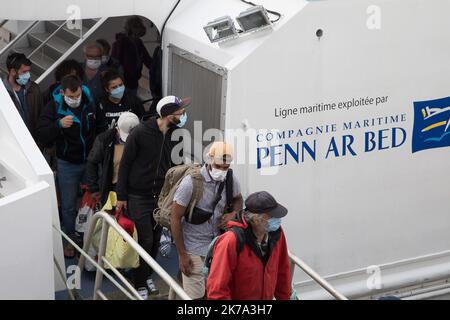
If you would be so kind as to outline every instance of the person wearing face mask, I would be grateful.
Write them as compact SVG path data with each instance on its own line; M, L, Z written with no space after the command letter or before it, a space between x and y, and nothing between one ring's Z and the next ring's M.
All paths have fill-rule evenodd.
M174 165L171 155L173 149L179 141L172 141L172 135L176 129L182 126L187 118L185 109L190 103L189 99L183 99L173 96L168 96L160 100L157 106L158 117L153 117L145 121L136 127L127 138L119 170L119 175L116 188L117 196L117 208L125 207L130 217L134 222L137 230L139 244L155 259L158 251L161 232L161 228L154 222L153 211L157 207L157 203L164 181L167 170ZM151 278L152 271L146 262L141 261L140 265L135 271L134 285L145 298L146 293L154 294L158 292Z
M43 98L38 85L30 79L31 75L32 63L23 53L12 53L7 57L6 64L8 75L2 80L8 92L17 109L25 124L35 140L37 141L36 129L39 116L43 106Z
M119 62L123 69L125 86L129 90L131 94L137 95L137 91L139 86L139 80L142 75L142 69L144 65L150 70L152 63L152 58L150 55L141 38L146 34L146 27L141 18L137 16L129 17L125 24L125 32L123 32L116 34L116 41L113 43L111 56L117 61Z
M190 222L186 218L186 212L194 193L194 185L190 174L182 179L175 193L171 217L171 231L175 241L179 257L179 265L183 281L183 288L192 299L202 299L205 295L205 286L204 277L202 272L204 260L211 242L234 216L243 206L243 199L241 194L239 181L229 168L233 158L233 151L231 145L223 142L216 142L211 145L207 155L207 162L200 170L203 186L202 196L194 208ZM231 186L231 192L227 190L227 185Z
M110 191L115 191L118 178L119 167L121 161L126 140L131 132L140 122L136 114L129 112L123 112L120 116L116 125L112 128L102 133L96 137L95 141L87 160L87 183L88 189L94 199L100 199L101 205L105 204ZM99 171L102 174L99 176Z
M121 74L122 76L123 72L123 69L119 62L115 58L111 56L111 46L107 40L103 39L97 39L96 42L97 43L101 46L103 50L102 61L102 66L106 68L107 69L111 69Z
M102 65L103 50L102 46L95 42L87 44L84 48L85 62L83 67L87 81L87 86L90 90L96 104L105 96L105 92L101 81L102 73L106 70L106 66Z
M51 84L44 94L44 107L52 100L56 101L60 100L61 84L62 78L68 75L75 75L83 81L84 77L84 71L82 65L74 59L68 59L60 63L55 70L55 82ZM53 171L56 171L56 152L54 144L50 145L43 145L43 154ZM89 96L91 96L89 89L83 84L82 90Z
M58 95L60 91L61 87L61 80L64 76L69 75L75 75L79 77L83 82L85 74L83 67L79 62L74 59L66 59L59 64L56 68L54 74L54 78L55 82L48 87L44 94L44 105L46 105L49 101L53 99L54 95Z
M287 243L281 224L282 220L287 214L288 210L276 201L272 195L267 192L263 191L250 194L245 202L246 209L238 213L237 217L229 222L227 226L231 229L216 240L213 248L214 252L207 283L207 293L208 299L217 300L272 300L289 300L291 296L291 277Z
M141 120L145 112L143 105L139 98L129 93L125 88L122 76L114 70L107 70L102 77L102 83L107 95L101 99L98 105L100 113L100 117L103 117L105 122L108 123L109 128L113 128L116 124L121 114L125 112L131 112L137 115L137 117Z
M72 74L62 78L60 92L43 110L40 117L37 130L39 139L45 146L55 143L56 149L58 185L61 197L60 199L64 230L72 240L77 240L75 232L75 221L77 210L77 196L80 183L84 182L87 157L93 145L96 134L104 130L105 125L96 120L96 108L89 91L84 88L80 79ZM74 247L69 244L65 248L64 252L66 257L74 257Z

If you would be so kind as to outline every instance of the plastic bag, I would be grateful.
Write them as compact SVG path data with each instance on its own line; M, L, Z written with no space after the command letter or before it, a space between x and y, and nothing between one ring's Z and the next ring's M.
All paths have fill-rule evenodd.
M164 227L162 230L161 234L159 250L161 256L164 257L169 258L170 256L172 245L172 240L170 231L166 228Z
M139 255L123 238L115 229L110 227L108 231L107 242L105 254L105 258L116 268L120 269L137 268L139 265ZM128 218L119 209L114 217L120 226L133 237L133 238L137 243L137 231L133 222ZM99 244L101 239L101 232L102 222L100 219L97 223L92 239L91 245L88 251L88 254L97 261L98 257ZM86 260L85 268L88 272L93 270L96 268ZM104 265L105 270L109 268L107 265Z
M91 218L95 211L96 207L100 201L92 199L91 193L85 189L75 222L75 230L80 233L86 233L89 229Z

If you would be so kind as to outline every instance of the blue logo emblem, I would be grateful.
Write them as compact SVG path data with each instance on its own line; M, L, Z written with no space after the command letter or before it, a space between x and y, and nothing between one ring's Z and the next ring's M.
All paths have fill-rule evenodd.
M446 147L450 146L450 97L428 101L414 102L414 125L412 143L412 153L419 151L434 148Z

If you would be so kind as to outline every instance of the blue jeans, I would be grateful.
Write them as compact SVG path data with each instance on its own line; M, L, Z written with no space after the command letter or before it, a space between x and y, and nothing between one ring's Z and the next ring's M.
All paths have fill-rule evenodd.
M67 235L73 240L75 239L75 222L78 210L77 196L80 184L86 181L85 175L86 169L86 164L74 164L57 158L57 172L58 184L60 192L60 198L63 222L64 229Z

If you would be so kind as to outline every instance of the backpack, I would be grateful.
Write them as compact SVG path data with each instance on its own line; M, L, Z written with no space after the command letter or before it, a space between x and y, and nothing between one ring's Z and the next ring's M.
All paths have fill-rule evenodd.
M190 175L193 183L193 192L192 197L186 211L187 219L190 220L194 208L203 195L203 178L200 172L201 165L197 164L186 164L173 167L168 170L166 174L165 179L158 201L158 207L154 210L153 215L156 223L170 230L171 222L171 213L174 197L177 189L184 177Z
M186 164L173 167L168 170L165 177L165 181L158 200L158 207L154 210L153 215L155 222L170 230L171 222L171 213L174 197L177 189L184 177L190 175L193 183L193 194L186 210L185 217L187 222L192 223L194 209L203 195L203 178L200 172L202 166L198 164ZM224 187L226 191L226 197L225 212L231 212L233 200L233 171L229 169L224 183ZM223 188L219 188L219 194L215 201L214 209L220 200Z
M205 281L206 282L209 275L212 262L214 254L215 245L218 239L224 235L223 233L222 235L216 236L212 241L208 247L208 249L204 262L203 270L202 270ZM245 233L243 229L235 226L231 228L228 230L232 232L235 234L237 242L236 248L238 257L242 251L244 247L245 243Z

